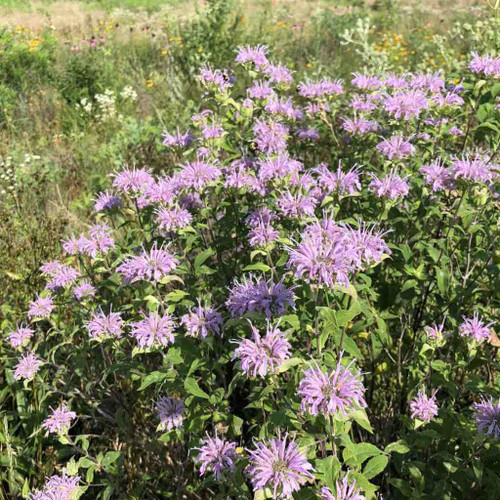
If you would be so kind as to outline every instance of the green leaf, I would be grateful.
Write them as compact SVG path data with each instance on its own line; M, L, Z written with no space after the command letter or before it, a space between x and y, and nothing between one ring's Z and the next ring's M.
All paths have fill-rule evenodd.
M381 473L384 470L388 463L388 457L385 455L380 455L370 459L366 464L363 470L363 475L368 479L370 479Z
M286 360L280 365L279 369L279 373L282 373L288 370L290 368L301 364L305 361L301 358L294 357Z
M393 453L404 454L409 453L410 449L405 440L398 440L398 441L391 443L387 446L386 446L384 451L387 453Z
M241 435L242 431L243 419L233 414L232 416L232 420L231 424L233 431L234 435L237 436Z
M102 462L103 467L107 470L107 468L119 459L121 455L121 452L117 451L109 451L111 452L107 452Z
M216 253L212 248L203 251L199 253L196 257L194 263L195 271L198 275L198 272L199 268L203 265L206 260Z
M206 399L210 399L210 396L200 388L198 383L195 378L191 377L187 377L185 381L184 386L186 390L188 393L200 398Z
M181 354L181 349L177 347L171 347L169 349L166 357L169 362L173 365L181 364L183 362L183 358Z
M152 384L160 382L164 380L167 376L167 374L163 372L155 371L145 377L142 382L141 385L138 390L141 391L145 390L148 387Z
M247 266L242 270L245 271L259 271L266 272L270 271L270 267L267 265L263 263L255 263Z
M182 290L175 290L166 295L165 299L169 302L178 302L183 298L188 295L190 295L188 293Z
M367 416L365 411L363 410L356 410L356 411L351 414L351 415L357 424L361 426L362 428L373 434L373 430Z

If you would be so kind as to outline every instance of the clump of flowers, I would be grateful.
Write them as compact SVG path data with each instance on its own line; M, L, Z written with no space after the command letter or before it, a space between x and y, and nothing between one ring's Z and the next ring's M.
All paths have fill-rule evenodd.
M178 428L182 426L184 418L185 408L184 402L176 398L172 398L163 396L156 402L155 407L156 412L160 421L160 428L165 429L169 431L175 428Z
M57 408L52 410L52 414L44 421L42 425L46 429L51 433L59 433L66 432L69 428L74 418L76 418L76 412L71 411L67 408L66 404L62 404L61 406Z
M478 342L482 342L491 338L490 328L493 324L493 322L486 324L480 319L479 315L476 311L472 318L463 317L463 322L459 328L459 332L460 336L464 337L468 337Z
M236 450L237 442L229 442L222 438L216 435L212 437L208 435L202 442L202 446L194 449L200 452L197 457L197 461L201 464L200 470L200 474L204 476L207 471L211 471L219 481L224 471L234 472L235 462L239 456Z
M426 395L425 392L419 391L415 398L409 402L409 405L411 413L411 418L415 419L416 418L425 422L430 422L438 413L438 408L436 400L436 390L429 396Z

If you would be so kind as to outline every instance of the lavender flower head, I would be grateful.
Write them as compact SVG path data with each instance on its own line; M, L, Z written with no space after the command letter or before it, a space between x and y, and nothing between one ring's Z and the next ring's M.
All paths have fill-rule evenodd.
M244 64L251 62L258 68L267 65L268 63L266 55L267 55L268 51L267 47L262 45L257 45L252 47L250 46L242 46L238 47L238 53L235 61Z
M19 326L16 330L12 331L8 334L8 340L12 348L16 348L24 346L30 340L34 333L34 330L28 327Z
M187 226L192 222L192 214L186 209L178 207L166 208L168 207L161 207L156 213L156 220L159 230L164 233L167 232L172 232Z
M418 419L428 423L434 417L438 414L438 408L435 396L437 391L434 391L430 397L425 394L425 392L419 391L416 397L408 403L410 408L411 414L412 419L418 418Z
M173 332L176 326L176 324L171 315L167 313L161 316L156 312L149 312L149 316L143 315L143 319L137 322L133 322L131 325L131 334L136 340L139 346L143 348L156 347L165 347L170 344L174 343L174 336Z
M299 491L302 485L315 478L312 474L313 468L294 440L288 440L288 435L271 439L267 444L262 442L256 443L256 450L247 449L251 463L246 470L249 475L254 491L268 486L273 492L273 499L290 499L294 491Z
M390 160L394 158L399 159L404 159L415 154L415 147L411 143L400 136L394 135L388 139L383 139L376 147L378 151L379 151Z
M451 172L444 165L442 160L436 160L430 164L422 166L420 170L424 177L424 183L431 185L432 191L435 192L445 189L449 189L453 184Z
M255 135L255 141L258 149L268 154L285 152L287 145L286 143L289 131L289 128L279 122L268 122L261 120L256 120L256 121L253 127L253 131Z
M95 287L86 280L84 280L73 289L73 293L76 300L80 301L90 297L94 297L96 293Z
M271 281L267 282L261 277L257 278L251 276L238 283L236 281L234 286L230 291L229 299L227 300L226 305L230 313L234 317L240 317L249 312L255 312L264 313L268 319L273 316L281 316L285 313L288 306L294 308L295 306L293 288L288 288L284 285L282 280L277 283Z
M318 176L318 184L324 189L330 191L335 191L342 195L352 195L357 191L361 191L361 185L359 175L359 167L356 165L347 172L343 171L340 161L336 172L331 172L325 164L321 164L313 170Z
M72 420L76 417L76 412L71 411L67 408L66 404L62 404L58 409L52 409L52 414L43 422L42 426L46 429L51 433L64 433L70 428Z
M283 85L289 85L293 83L293 71L283 65L279 64L276 65L270 64L263 67L263 73L268 76L270 82Z
M47 282L46 289L54 291L64 288L74 283L80 275L78 270L64 264L60 264L57 268L55 267L49 275L52 278ZM46 270L48 266L43 266Z
M89 337L95 340L101 340L111 338L121 338L123 331L124 321L122 320L120 312L111 312L107 315L102 311L92 313L90 321L86 322L86 327L89 333Z
M393 200L407 196L409 190L409 186L406 180L408 178L402 178L397 175L394 170L382 179L377 178L375 175L371 174L372 180L369 185L369 188L374 192L376 196L383 197Z
M304 372L304 376L299 384L298 393L302 400L301 406L302 411L312 414L334 415L339 411L344 417L356 410L365 408L367 405L364 398L364 388L361 379L361 373L350 371L355 359L346 368L341 364L342 358L342 352L335 370L329 370L325 373L316 363Z
M379 88L382 84L381 80L377 77L358 73L353 73L354 77L351 82L351 84L363 90L374 90Z
M79 476L67 476L64 471L62 476L54 475L48 479L43 489L43 490L30 494L30 500L73 500L78 494L80 478Z
M301 242L296 244L296 248L286 247L290 255L288 266L293 269L296 276L310 282L329 287L333 287L339 283L347 286L349 282L349 275L356 269L358 256L356 249L352 247L346 239L343 231L339 230L330 231L329 227L325 232L323 225L329 223L327 221L318 222L306 227Z
M102 211L109 210L116 207L121 206L122 203L121 198L113 194L108 190L106 190L98 195L94 202L94 211L98 212Z
M251 246L264 247L269 245L279 239L279 232L274 229L272 225L264 223L260 223L254 226L249 232L249 242Z
M500 77L500 57L496 57L485 55L480 57L476 52L472 52L472 59L469 64L469 67L472 73L481 73L487 76L493 76Z
M480 343L491 338L490 327L495 323L493 322L486 324L480 319L478 314L476 311L471 319L463 316L463 322L459 328L459 332L460 336L464 337L468 337Z
M316 82L308 81L300 83L298 87L298 93L303 97L316 99L321 97L343 93L342 82L341 80L334 81L326 79L321 80Z
M284 361L290 357L291 345L280 330L276 327L274 327L268 322L266 326L266 333L263 338L259 332L249 320L252 331L252 336L253 340L245 339L236 342L238 346L233 355L233 360L237 358L240 360L242 370L248 375L255 377L257 376L264 377L269 373L277 373L279 368Z
M440 325L435 324L428 326L424 327L424 330L427 336L427 338L431 344L435 344L438 346L444 345L445 334L444 331L445 322L446 318L445 317Z
M159 428L165 430L165 429L169 431L175 428L181 427L183 423L185 408L184 402L176 398L171 398L163 396L156 402L155 407L156 412L160 421Z
M404 118L407 121L418 117L422 111L428 108L428 102L426 96L422 91L416 90L409 90L411 91L397 93L393 96L387 97L384 103L385 111L396 119Z
M481 157L481 155L477 154L474 156L464 155L460 158L455 157L453 162L450 168L454 179L458 179L471 180L476 182L489 183L494 179L494 173L489 163L488 158Z
M363 135L369 132L378 130L379 126L376 121L372 120L367 120L362 116L351 119L343 119L343 123L342 128L347 132L354 135Z
M170 147L176 146L182 148L186 147L190 145L194 139L194 136L189 132L181 133L177 127L177 131L173 134L168 133L170 132L164 131L163 135L163 145Z
M493 436L497 440L500 436L500 400L495 405L493 402L493 398L482 397L480 402L473 405L474 411L474 419L477 426L478 430L489 436Z
M53 298L49 295L50 296L43 297L37 296L37 299L30 304L29 309L27 315L31 318L45 318L49 317L55 307L53 302Z
M179 260L162 247L157 248L156 241L150 251L145 250L138 256L132 256L126 259L124 263L117 268L117 271L123 275L123 279L125 283L130 283L141 280L146 280L158 282L163 277L177 267Z
M301 218L305 216L314 216L315 208L318 202L316 198L309 193L303 193L299 191L294 194L287 190L278 200L278 206L286 217L295 218Z
M359 262L368 266L374 263L379 264L385 256L390 256L392 252L384 241L383 237L386 233L376 231L374 226L369 227L364 223L359 223L359 226L356 230L346 225L345 233L350 245L357 251Z
M180 187L197 189L199 191L207 185L215 181L220 177L221 173L220 169L214 165L200 160L196 160L187 164L186 164L180 172L176 176L179 183Z
M211 333L220 335L223 322L222 315L215 309L209 306L205 307L202 306L199 298L198 301L198 306L191 309L189 313L184 315L181 319L181 324L185 326L187 331L187 335L189 336L205 338Z
M200 81L211 91L223 93L232 85L231 78L224 72L218 69L213 71L209 64L205 64L201 69L199 77Z
M113 187L125 193L133 193L135 194L141 191L154 182L149 170L145 169L137 169L134 167L130 169L126 167L122 172L115 172L114 174Z
M342 481L336 481L336 492L335 497L328 487L324 487L320 490L319 494L321 500L365 500L365 496L361 494L361 489L356 485L355 481L349 481L349 472L344 477Z
M30 352L21 356L18 364L14 368L14 379L17 380L22 379L31 380L35 375L38 371L40 367L44 364L43 361L38 358L34 352Z
M202 442L202 447L193 449L200 451L196 459L201 465L200 470L200 474L204 476L207 471L213 472L217 480L220 480L223 472L228 470L232 474L235 468L235 461L240 457L236 451L237 442L229 442L216 436L210 437L207 432L207 436Z

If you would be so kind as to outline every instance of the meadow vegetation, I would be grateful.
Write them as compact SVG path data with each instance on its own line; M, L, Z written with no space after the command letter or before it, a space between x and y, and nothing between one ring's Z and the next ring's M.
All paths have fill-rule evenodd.
M480 2L375 2L210 0L205 3L107 0L100 2L2 2L0 36L0 322L3 334L0 346L0 473L2 498L221 498L361 499L366 498L493 498L500 493L500 409L498 317L500 292L498 200L500 149L500 4Z

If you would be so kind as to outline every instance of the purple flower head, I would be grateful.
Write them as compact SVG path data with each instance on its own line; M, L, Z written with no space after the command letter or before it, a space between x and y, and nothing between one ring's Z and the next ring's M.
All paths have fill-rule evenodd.
M86 327L89 333L89 337L96 340L98 339L121 338L123 331L124 321L122 320L120 312L111 312L107 315L102 311L92 313L90 321L86 322Z
M112 231L107 225L101 224L95 224L90 229L88 238L81 236L78 241L78 245L80 252L87 254L90 258L95 258L100 254L105 254L110 250L114 248L115 244L114 240L111 235Z
M245 220L246 224L252 228L257 227L262 224L269 224L275 220L279 217L274 213L266 206L264 206L253 211L247 216Z
M81 251L80 247L82 242L86 238L82 237L76 237L73 233L69 238L65 240L61 240L62 248L64 252L68 255L78 255ZM55 272L46 272L45 274L53 275ZM58 262L57 260L53 262Z
M477 154L474 156L464 155L460 158L456 157L453 158L453 162L450 168L454 179L461 179L484 183L491 183L494 177L494 173L489 163L488 164L489 158Z
M179 205L183 208L189 210L193 210L198 209L203 207L203 203L199 193L195 192L196 193L185 193L179 197Z
M291 345L280 330L276 327L274 327L268 322L266 328L266 334L262 337L259 332L249 320L252 331L253 340L245 339L236 342L238 346L233 355L233 360L239 358L242 370L249 376L255 377L257 376L264 377L269 373L277 373L279 368L284 361L290 357Z
M342 127L343 129L351 134L356 135L363 135L369 132L373 131L377 131L379 127L376 121L372 120L367 120L363 116L359 117L356 117L352 119L344 119Z
M186 188L192 188L199 190L208 184L213 182L219 178L221 174L220 169L213 165L200 160L196 160L187 164L186 164L180 172L176 176L176 180L178 180L180 186Z
M472 59L469 64L469 67L472 73L481 73L486 76L493 76L500 77L500 57L484 56L479 56L476 52L472 52Z
M376 98L374 98L374 94L370 94L366 95L354 95L351 101L350 106L354 109L364 112L368 112L373 111L377 109Z
M179 262L178 259L162 247L158 248L156 241L150 251L145 250L138 256L132 256L127 258L124 263L117 268L117 271L123 275L123 279L125 283L130 283L141 280L153 281L157 282L171 271L176 268Z
M357 486L355 481L349 481L349 471L344 477L342 481L336 481L336 492L335 497L328 487L322 487L319 493L321 500L365 500L365 496L361 494L361 489Z
M367 266L368 266L374 263L378 264L386 256L390 256L392 252L388 247L383 238L385 234L384 232L376 232L374 227L368 227L365 223L360 223L358 229L354 229L346 225L345 234L349 244L358 254L358 258L359 262Z
M163 135L163 145L170 147L176 146L182 148L189 146L194 140L194 136L189 132L181 133L177 127L177 131L173 134L168 133L170 132L164 131Z
M357 266L358 253L349 243L342 231L333 232L323 231L322 222L318 222L305 228L301 242L294 248L287 247L290 256L288 266L293 269L296 276L307 281L330 287L334 287L338 283L345 285L349 285L349 274L355 270Z
M441 160L437 160L428 165L421 167L420 171L424 177L424 182L432 186L432 191L435 192L445 189L449 189L452 185L452 175L449 169L444 166L444 162Z
M298 87L298 92L302 97L311 98L320 98L320 97L343 93L342 82L341 80L334 81L326 79L323 79L317 82L305 81L307 82L301 82Z
M249 312L256 312L263 313L269 318L273 316L281 316L285 313L288 306L295 308L294 296L292 288L288 288L283 284L282 280L277 283L271 281L267 282L261 277L257 278L251 276L240 283L236 282L234 286L230 291L229 298L226 303L231 316L236 317L240 317Z
M395 89L403 89L408 87L409 85L404 76L389 73L391 74L385 74L383 82L385 86Z
M440 325L436 324L424 327L424 330L427 336L427 338L431 343L435 343L438 345L442 345L445 337L444 328L446 319L445 317Z
M288 118L292 120L301 119L303 115L301 111L293 107L292 98L279 97L275 96L271 96L268 101L264 109L271 114L276 115L280 115Z
M23 379L30 380L35 376L39 369L44 363L42 360L40 360L34 352L28 352L30 353L23 354L19 360L19 362L14 368L14 376L13 374L15 380Z
M410 82L410 88L425 89L433 93L437 93L445 89L445 83L440 74L436 73L432 74L428 73L429 74L417 74L413 76Z
M301 162L291 158L286 154L281 154L274 157L269 157L259 161L258 164L258 177L262 182L266 182L272 179L280 179L286 176L295 174L303 170L303 166Z
M173 320L171 315L167 313L161 316L156 312L149 312L149 315L142 314L143 319L137 322L133 322L131 325L131 334L136 340L138 344L141 348L158 347L164 347L174 343L174 336L173 332L177 324Z
M335 191L342 195L352 195L357 191L361 191L361 185L359 177L359 167L356 165L347 172L343 172L340 161L336 172L331 172L328 168L326 164L321 164L313 170L318 176L318 183L325 191Z
M155 409L160 420L160 428L169 431L175 428L181 427L184 419L185 407L184 402L176 398L171 398L163 396L155 403Z
M293 71L283 65L279 64L275 65L270 64L263 67L263 73L268 77L270 82L278 84L289 85L293 83L293 77L292 75Z
M255 135L254 139L258 149L269 154L285 152L287 146L286 142L288 136L289 128L279 122L256 120L256 121L253 127L253 131Z
M306 215L313 216L315 211L315 208L318 202L316 198L307 193L298 192L292 195L288 190L278 199L278 205L285 216L293 218L301 218Z
M46 262L40 267L40 271L44 274L52 277L56 275L64 265L59 260L55 260L53 261Z
M452 126L446 133L449 135L456 136L463 136L464 134L464 132L456 126Z
M161 232L172 232L187 226L191 223L192 219L190 212L183 208L175 207L171 208L161 207L156 213L156 221Z
M24 346L30 340L34 333L34 330L28 327L19 326L16 330L12 331L8 334L8 340L12 348L16 348Z
M206 338L211 333L220 335L223 322L222 315L215 309L209 306L203 307L200 300L198 298L198 306L191 309L189 313L183 316L180 323L185 326L188 336Z
M144 197L143 204L161 203L161 202L169 204L174 201L176 191L179 187L177 181L170 177L163 177L149 185L144 191Z
M267 443L259 442L255 444L256 450L247 449L251 463L246 470L250 476L250 480L254 490L258 490L268 486L273 492L273 499L290 499L294 491L299 491L302 485L315 478L312 474L313 468L294 440L289 440L287 434L283 437L273 438Z
M65 472L60 476L54 475L48 479L43 489L43 490L30 494L30 500L73 500L78 494L78 485L80 480L80 476L67 476Z
M69 428L73 419L76 418L76 412L70 411L64 403L57 409L52 409L52 414L43 422L42 426L46 429L51 433L57 433L66 432Z
M250 98L257 99L264 99L270 96L274 95L274 91L270 85L268 81L254 81L252 86L247 89L247 93Z
M439 107L450 106L460 106L464 104L463 98L458 95L454 92L448 92L444 94L438 93L432 96L432 101L436 103Z
M98 195L94 202L94 211L98 212L112 209L116 207L121 206L122 203L121 198L113 194L108 190L106 190Z
M72 267L63 265L61 265L57 271L53 274L51 279L47 282L46 289L48 290L55 291L73 284L80 275L80 272Z
M328 370L325 374L316 362L305 371L298 388L298 394L301 398L301 410L312 414L334 415L339 411L344 417L356 410L367 407L364 397L364 389L359 371L352 373L351 368L355 359L345 368L341 363L343 357L341 353L335 370Z
M489 436L493 436L497 440L500 436L500 400L495 405L493 402L493 398L482 397L480 402L473 405L474 411L474 419L477 426L478 430Z
M409 186L406 180L408 177L402 178L395 174L395 170L393 170L382 179L377 178L375 175L371 174L372 180L369 185L369 188L374 192L376 196L383 197L393 200L395 200L401 197L406 197L409 191Z
M134 167L131 169L126 168L121 172L114 172L113 188L114 187L122 192L135 194L143 190L155 181L147 169L137 169Z
M202 442L202 447L193 449L200 451L195 461L201 463L200 474L204 476L207 471L213 472L218 481L220 480L223 472L228 470L232 474L235 468L235 461L240 457L236 451L237 442L229 442L216 436L210 437L207 432L207 436Z
M390 160L394 158L398 159L402 159L406 158L415 154L415 148L409 141L398 135L394 135L388 139L383 139L376 147L379 152L380 152Z
M354 77L350 83L360 89L365 90L375 90L379 88L382 84L381 80L377 77L358 73L353 73Z
M319 103L315 102L310 102L308 103L307 103L304 109L307 115L313 117L321 114L324 112L329 112L331 109L328 103L324 102Z
M258 68L267 65L268 63L266 55L267 55L268 51L267 47L262 45L258 45L254 46L242 46L238 47L238 53L235 61L243 64L251 62Z
M83 280L79 285L75 286L73 293L76 300L80 301L86 298L94 297L96 293L96 290L94 286L90 284L87 280Z
M303 127L299 128L298 127L296 134L299 139L303 141L309 140L312 141L317 141L320 139L320 135L317 129L313 128Z
M274 229L272 225L264 223L259 224L254 226L249 232L249 242L251 246L266 246L270 244L279 239L279 232Z
M428 423L434 417L438 414L438 408L435 397L437 391L434 391L429 398L424 392L419 391L416 397L408 403L410 408L411 414L411 418L413 419L417 418Z
M485 340L489 340L491 337L490 327L495 323L493 322L486 324L480 319L478 314L476 311L471 319L463 316L463 322L459 328L459 332L460 336L464 337L468 337L473 339L478 342L482 342Z
M416 90L409 90L411 91L397 93L393 96L388 96L385 101L384 104L385 111L397 119L403 118L407 121L413 118L417 118L423 110L428 109L428 104L426 96L422 91Z
M225 72L218 69L213 71L209 64L205 64L201 69L199 77L201 82L210 90L222 93L226 91L232 84L230 76Z
M29 309L27 315L31 318L48 318L55 307L53 302L53 298L49 295L50 296L43 297L37 296L37 299L30 304Z
M207 124L203 125L202 130L203 137L207 140L219 138L223 136L225 132L223 128L215 123L209 123L211 124Z

